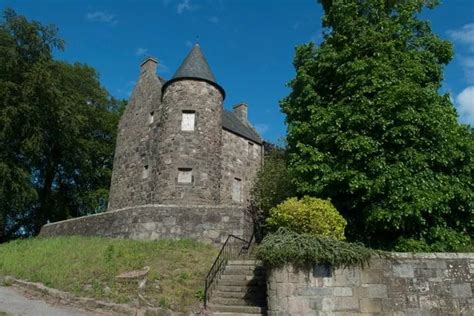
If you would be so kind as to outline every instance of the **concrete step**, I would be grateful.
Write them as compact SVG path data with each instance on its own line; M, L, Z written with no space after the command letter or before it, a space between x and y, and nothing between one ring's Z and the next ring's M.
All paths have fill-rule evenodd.
M247 266L239 266L235 265L233 266L227 266L223 272L223 274L231 274L260 275L264 275L267 273L266 272L265 268L261 267Z
M266 288L265 288L261 286L257 286L253 285L247 286L227 285L217 284L215 287L215 291L218 292L236 292L247 293L262 292L266 292Z
M221 274L220 280L226 280L245 281L249 281L253 280L266 282L266 277L263 275L251 275L233 274L223 274L222 276Z
M259 278L261 279L253 279L253 278L249 280L229 279L221 278L221 279L217 281L217 285L232 286L259 286L263 287L267 284L266 283L265 279Z
M212 298L238 298L242 299L246 298L251 297L258 299L266 300L266 291L262 290L261 291L247 292L227 291L216 291L212 292Z
M228 265L234 265L251 266L261 266L263 265L261 261L259 260L229 260L228 263Z
M219 312L215 312L211 314L215 316L253 316L262 315L262 316L265 314L259 313L254 313L250 314L246 313L235 313Z
M236 313L258 314L266 313L266 309L261 307L255 306L228 306L222 305L208 304L209 308L214 312Z
M225 298L221 297L213 296L210 301L211 304L219 305L232 306L260 306L258 307L266 306L266 300L261 297L257 297L241 298Z

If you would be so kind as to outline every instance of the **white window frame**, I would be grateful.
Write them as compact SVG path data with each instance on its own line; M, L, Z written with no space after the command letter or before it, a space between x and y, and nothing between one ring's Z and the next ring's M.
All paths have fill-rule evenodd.
M239 178L233 178L232 187L232 200L236 202L242 202L242 180Z
M177 181L178 184L192 184L194 179L192 171L192 168L178 168L178 172Z
M147 179L149 176L150 168L149 170L149 165L144 165L142 173L142 179Z
M152 111L149 113L148 124L151 125L154 121L154 111Z
M196 112L194 111L183 110L182 112L181 125L181 131L188 131L190 132L195 130L196 124Z

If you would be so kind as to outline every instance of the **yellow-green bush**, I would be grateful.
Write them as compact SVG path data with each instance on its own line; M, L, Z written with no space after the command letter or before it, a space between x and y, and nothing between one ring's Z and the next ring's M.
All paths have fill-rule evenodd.
M284 227L298 233L307 233L318 236L330 238L338 240L344 240L344 230L347 224L346 220L341 216L337 210L329 200L324 200L306 196L299 200L294 197L288 199L270 210L270 214L266 221L267 225L269 229L275 231L280 227Z

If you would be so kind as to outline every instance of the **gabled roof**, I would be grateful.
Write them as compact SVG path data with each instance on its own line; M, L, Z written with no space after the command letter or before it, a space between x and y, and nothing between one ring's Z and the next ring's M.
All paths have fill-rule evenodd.
M237 118L233 112L228 111L224 109L222 113L222 127L227 130L245 138L259 144L262 144L262 140L256 131L249 125L245 124Z
M184 60L183 62L174 75L171 80L168 81L163 88L172 82L183 79L196 79L205 81L213 85L220 90L223 95L223 98L225 98L225 92L223 88L218 84L212 71L199 45L197 43L191 50Z

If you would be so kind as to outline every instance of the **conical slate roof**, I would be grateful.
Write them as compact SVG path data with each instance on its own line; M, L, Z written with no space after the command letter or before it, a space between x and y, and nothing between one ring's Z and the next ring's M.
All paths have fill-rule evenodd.
M183 62L174 75L171 80L168 81L166 85L174 81L182 79L196 79L203 80L217 87L222 93L225 98L225 93L223 88L217 83L214 75L210 68L210 67L199 45L197 43L191 50L184 60Z

